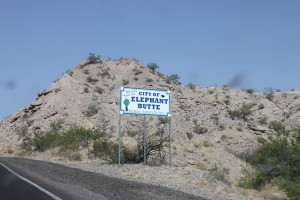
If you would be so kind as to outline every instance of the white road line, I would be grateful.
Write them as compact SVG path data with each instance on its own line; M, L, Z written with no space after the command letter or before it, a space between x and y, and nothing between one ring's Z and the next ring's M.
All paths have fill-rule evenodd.
M0 162L0 166L1 165L9 171L20 179L28 183L29 184L30 184L39 190L45 193L49 196L53 198L55 200L63 200L50 192L43 188L31 181L25 178L18 174L8 167Z

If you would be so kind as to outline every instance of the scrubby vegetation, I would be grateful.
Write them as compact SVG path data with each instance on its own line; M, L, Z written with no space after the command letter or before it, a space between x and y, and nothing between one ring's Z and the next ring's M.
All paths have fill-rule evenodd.
M263 93L266 99L270 100L268 101L273 101L274 97L274 90L271 88L266 88L264 92Z
M178 80L180 80L180 76L177 74L171 74L171 75L167 77L167 83L172 84L170 83L180 84L182 83Z
M252 107L255 105L251 104L247 104L243 103L243 105L241 107L234 110L229 110L228 113L231 119L236 119L234 118L242 119L246 121L248 120L248 116L252 114L253 110L252 112Z
M72 160L81 160L81 156L79 150L86 147L89 151L88 154L91 154L95 157L106 160L110 163L118 163L118 144L110 138L108 133L102 130L92 130L81 127L72 127L66 131L59 131L56 121L54 124L55 128L50 128L50 130L45 132L39 131L35 132L31 135L27 135L23 140L20 148L26 151L35 151L42 152L52 148L59 148L60 154L62 156ZM162 132L162 134L154 134L147 137L147 150L146 152L147 158L152 157L156 157L164 161L164 151L163 149L166 143L167 139ZM132 149L127 148L123 145L121 145L121 163L141 163L144 159L144 148L143 137L139 136L137 139L137 147ZM88 146L92 144L92 148Z
M285 128L280 122L274 121L270 123L270 127L275 130L277 134L275 138L271 138L268 142L264 141L263 145L259 148L249 157L248 162L254 167L251 169L246 169L244 178L240 180L239 186L246 188L251 188L260 190L267 184L278 186L281 190L285 191L288 196L292 199L300 199L300 129L294 132L288 131Z
M96 55L93 53L89 53L89 55L87 59L89 62L89 64L93 64L101 62L101 56L100 55Z
M152 70L153 75L159 67L157 64L153 63L149 63L147 66L147 69L148 67L151 71Z

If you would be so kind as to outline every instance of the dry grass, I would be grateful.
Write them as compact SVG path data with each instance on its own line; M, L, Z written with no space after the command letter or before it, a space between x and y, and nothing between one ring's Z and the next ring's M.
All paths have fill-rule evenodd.
M209 185L209 181L205 178L202 178L198 180L196 184L200 186L208 186Z
M266 185L262 190L260 193L262 194L260 195L266 199L271 200L286 200L288 199L287 195L276 186L268 185Z
M250 189L238 188L239 191L244 195L248 196L250 199L255 198L263 198L269 200L285 200L289 199L286 194L277 187L276 186L266 185L261 191L253 190L255 189Z
M9 148L7 151L8 154L13 154L14 152L15 151Z
M207 169L205 164L203 162L199 161L198 160L195 164L196 168L202 170L206 170Z

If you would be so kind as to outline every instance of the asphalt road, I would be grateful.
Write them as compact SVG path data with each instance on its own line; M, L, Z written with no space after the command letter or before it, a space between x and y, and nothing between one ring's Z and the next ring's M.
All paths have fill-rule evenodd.
M148 200L152 199L159 200L206 200L203 198L199 197L163 187L140 183L106 176L101 174L83 171L78 169L70 168L62 165L51 163L27 159L21 158L0 158L0 162L21 176L31 181L43 189L47 192L65 200L79 200L83 199L88 200L105 200L109 199L124 200L132 200L139 199ZM0 199L7 200L22 199L41 199L45 200L54 199L44 192L31 185L12 174L4 167L0 163Z
M8 169L3 165L0 162L0 199L7 200L15 200L19 199L26 200L38 200L42 199L47 200L53 200L53 198L33 185L21 179L18 175L14 174Z

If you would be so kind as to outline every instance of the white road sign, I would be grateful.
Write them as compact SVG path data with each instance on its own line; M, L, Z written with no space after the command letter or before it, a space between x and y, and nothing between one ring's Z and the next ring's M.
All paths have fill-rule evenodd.
M120 113L123 114L129 114L146 115L167 116L171 116L170 109L170 91L166 90L159 90L139 88L135 88L121 87L120 96Z

